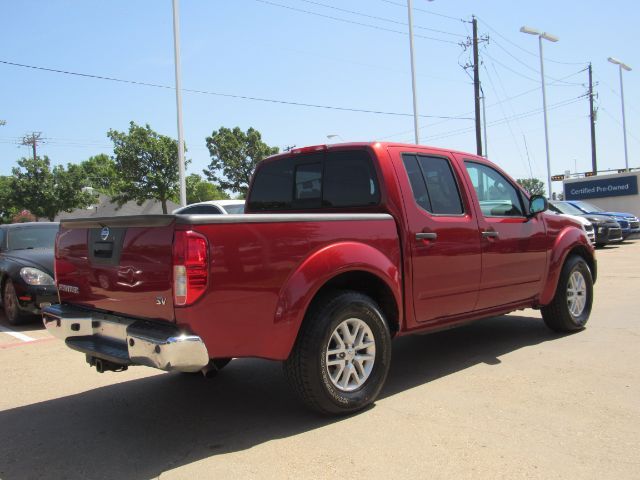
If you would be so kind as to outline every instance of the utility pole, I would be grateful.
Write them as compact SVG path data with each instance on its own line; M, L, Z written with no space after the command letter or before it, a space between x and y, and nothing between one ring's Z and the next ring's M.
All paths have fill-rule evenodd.
M472 15L473 37L473 61L474 85L475 122L476 144L477 155L481 157L483 153L482 144L482 133L480 107L480 91L479 68L478 39L478 33L477 18Z
M38 143L43 143L41 138L42 132L32 132L32 133L23 137L21 144L24 146L32 146L33 156L34 162L37 157L37 147Z
M589 81L589 91L590 115L591 148L592 160L592 172L597 175L597 166L596 145L595 122L594 97L593 87L592 70L592 65L590 62L588 67Z

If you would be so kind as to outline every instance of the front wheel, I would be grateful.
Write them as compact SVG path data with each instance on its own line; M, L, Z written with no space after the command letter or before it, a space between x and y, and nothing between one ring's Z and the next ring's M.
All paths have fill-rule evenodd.
M292 388L303 402L310 408L324 414L348 414L364 408L375 401L386 379L391 359L391 337L385 318L378 306L370 297L357 292L343 291L324 298L311 309L301 328L295 345L289 357L284 363L285 374Z
M593 282L590 270L584 259L578 256L571 256L566 261L562 270L554 298L551 303L541 309L543 318L547 326L555 331L570 332L583 329L588 321L591 312L593 297Z

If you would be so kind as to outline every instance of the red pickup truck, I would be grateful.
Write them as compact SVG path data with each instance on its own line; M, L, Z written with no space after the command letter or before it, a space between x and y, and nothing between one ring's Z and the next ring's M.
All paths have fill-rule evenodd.
M484 158L454 151L412 145L383 143L352 143L302 148L268 158L257 166L248 196L245 215L168 215L62 220L56 243L55 270L61 303L44 309L43 318L48 330L85 356L100 372L122 370L131 365L146 365L169 371L210 372L223 367L233 357L258 357L283 361L285 373L294 390L309 407L327 414L351 413L375 401L384 383L391 360L391 339L402 335L429 332L529 307L541 309L544 321L553 330L572 331L584 328L591 310L596 269L594 250L580 224L562 216L546 213L547 200L540 196L529 197L507 174Z

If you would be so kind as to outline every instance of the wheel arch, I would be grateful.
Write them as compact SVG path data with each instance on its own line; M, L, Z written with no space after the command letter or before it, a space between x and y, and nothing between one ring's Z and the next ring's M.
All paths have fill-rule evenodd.
M594 248L589 242L586 236L581 231L576 228L567 228L557 238L552 249L547 274L547 281L539 300L540 305L547 305L553 300L561 274L562 268L565 263L570 256L576 255L584 259L589 267L594 284L597 277L597 263L594 253Z
M385 317L392 336L401 328L403 315L399 247L397 252L393 251L390 257L373 246L358 242L341 242L327 247L313 254L295 270L281 289L274 324L276 332L280 332L279 351L273 356L283 359L288 357L296 340L301 327L311 309L334 291L348 290L362 293L372 298L378 305Z

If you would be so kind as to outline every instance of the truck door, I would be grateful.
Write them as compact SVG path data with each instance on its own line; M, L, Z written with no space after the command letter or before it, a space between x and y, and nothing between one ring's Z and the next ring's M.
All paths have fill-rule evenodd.
M492 166L479 160L470 160L464 159L464 163L471 183L477 197L479 209L478 216L482 246L482 275L477 310L521 302L539 294L547 261L546 235L544 222L535 217L527 218L525 207L526 198L510 179Z
M410 260L404 264L408 267L409 281L405 284L407 289L411 288L412 300L415 318L420 324L437 323L446 323L448 317L472 311L476 303L481 271L481 255L477 221L470 198L461 185L459 167L449 157L440 153L436 154L417 148L413 151L397 149L395 163L403 198L408 229L406 234L404 251L410 255Z

